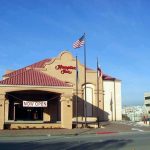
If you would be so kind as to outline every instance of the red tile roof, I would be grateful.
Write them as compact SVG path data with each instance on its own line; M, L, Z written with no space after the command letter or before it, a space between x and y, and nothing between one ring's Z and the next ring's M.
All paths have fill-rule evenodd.
M109 75L103 73L103 72L100 68L100 72L102 75L102 79L105 80L111 80L109 81L119 80Z
M35 70L35 68L44 68L45 64L52 60L49 58L35 63L26 67L16 70L10 73L4 75L3 77L9 77L4 80L0 81L0 84L13 85L27 85L44 86L71 86L71 85L64 82L58 79L51 76L45 74L39 71ZM111 80L111 81L115 80L115 78L105 74L102 75L104 76L102 76L104 80ZM85 68L88 70L93 70L90 68Z
M103 80L109 80L114 81L116 78L109 76L110 75L103 74L102 76Z
M56 86L67 87L71 87L72 85L66 83L56 78L43 73L37 70L31 69L25 71L21 73L20 73L15 76L10 77L4 80L2 80L1 79L0 84L9 85L26 85L43 86Z
M3 77L11 77L24 72L25 70L26 72L26 68L43 68L46 62L48 62L52 59L48 58L50 59L45 59L43 60L28 66L14 71L10 73L4 75Z

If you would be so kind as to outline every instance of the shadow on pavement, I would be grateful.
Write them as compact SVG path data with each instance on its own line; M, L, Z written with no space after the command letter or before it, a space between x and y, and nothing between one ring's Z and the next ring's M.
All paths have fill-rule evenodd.
M108 150L117 150L124 147L128 144L132 143L134 141L130 140L123 140L125 139L119 140L108 140L96 142L82 141L71 141L70 143L68 138L68 142L62 142L47 140L48 141L38 140L37 142L33 141L27 142L0 142L0 149L5 150L52 150L84 150L82 149L91 150L97 149Z

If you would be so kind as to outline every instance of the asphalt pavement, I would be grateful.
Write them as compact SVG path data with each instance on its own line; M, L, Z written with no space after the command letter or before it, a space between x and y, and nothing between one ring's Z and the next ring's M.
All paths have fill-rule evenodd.
M82 149L91 150L149 150L150 148L150 141L149 143L150 135L150 129L149 125L146 125L142 123L129 122L123 121L119 121L121 122L109 122L103 123L100 128L86 128L64 129L39 129L5 130L0 130L0 150L52 150L84 150Z
M65 129L31 129L13 130L0 130L0 137L15 137L32 136L57 136L74 135L81 135L98 134L110 134L126 132L149 132L150 130L150 126L148 125L135 123L135 122L120 121L118 122L106 122L102 124L100 128L83 128Z
M0 137L0 149L3 150L84 150L82 149L91 150L149 150L150 145L149 141L150 137L150 132L123 132L121 133L115 133L103 135L101 134L87 134L75 136L75 135L55 136L37 136L11 137Z

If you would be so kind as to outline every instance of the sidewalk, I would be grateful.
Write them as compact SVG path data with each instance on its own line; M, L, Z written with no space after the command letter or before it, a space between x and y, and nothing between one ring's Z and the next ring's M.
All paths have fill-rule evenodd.
M0 130L0 137L8 137L13 136L11 137L22 136L56 136L73 135L80 135L93 134L97 134L97 133L101 134L115 132L115 133L124 132L134 132L136 131L132 131L133 126L125 124L121 124L116 122L105 123L101 128L83 128L65 129L32 129L14 130ZM138 128L143 130L144 131L150 131L150 127L138 127Z

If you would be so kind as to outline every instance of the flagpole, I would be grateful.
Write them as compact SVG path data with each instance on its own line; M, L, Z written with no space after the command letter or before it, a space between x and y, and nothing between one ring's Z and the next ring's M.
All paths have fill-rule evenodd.
M78 128L78 59L76 54L76 128Z
M99 67L98 64L99 66L98 61L98 56L97 59L97 118L98 128L99 126L99 74L98 67Z
M111 108L112 118L112 122L113 120L113 104L112 95L112 91L111 93Z
M114 109L115 113L114 111L115 115L115 122L116 120L116 90L115 81L115 77L114 79Z
M76 48L74 49L79 48L82 46L84 46L84 85L85 83L84 88L85 88L84 91L84 99L85 97L84 102L84 113L83 111L84 115L83 115L85 119L85 127L87 127L87 96L86 89L87 91L86 86L86 45L85 32L82 37L77 40L73 45L73 48Z
M84 77L85 81L84 79L85 87L85 98L84 107L84 111L85 115L84 113L85 121L85 127L87 127L87 100L86 87L86 43L85 32L84 34L84 42L85 40L84 47Z

